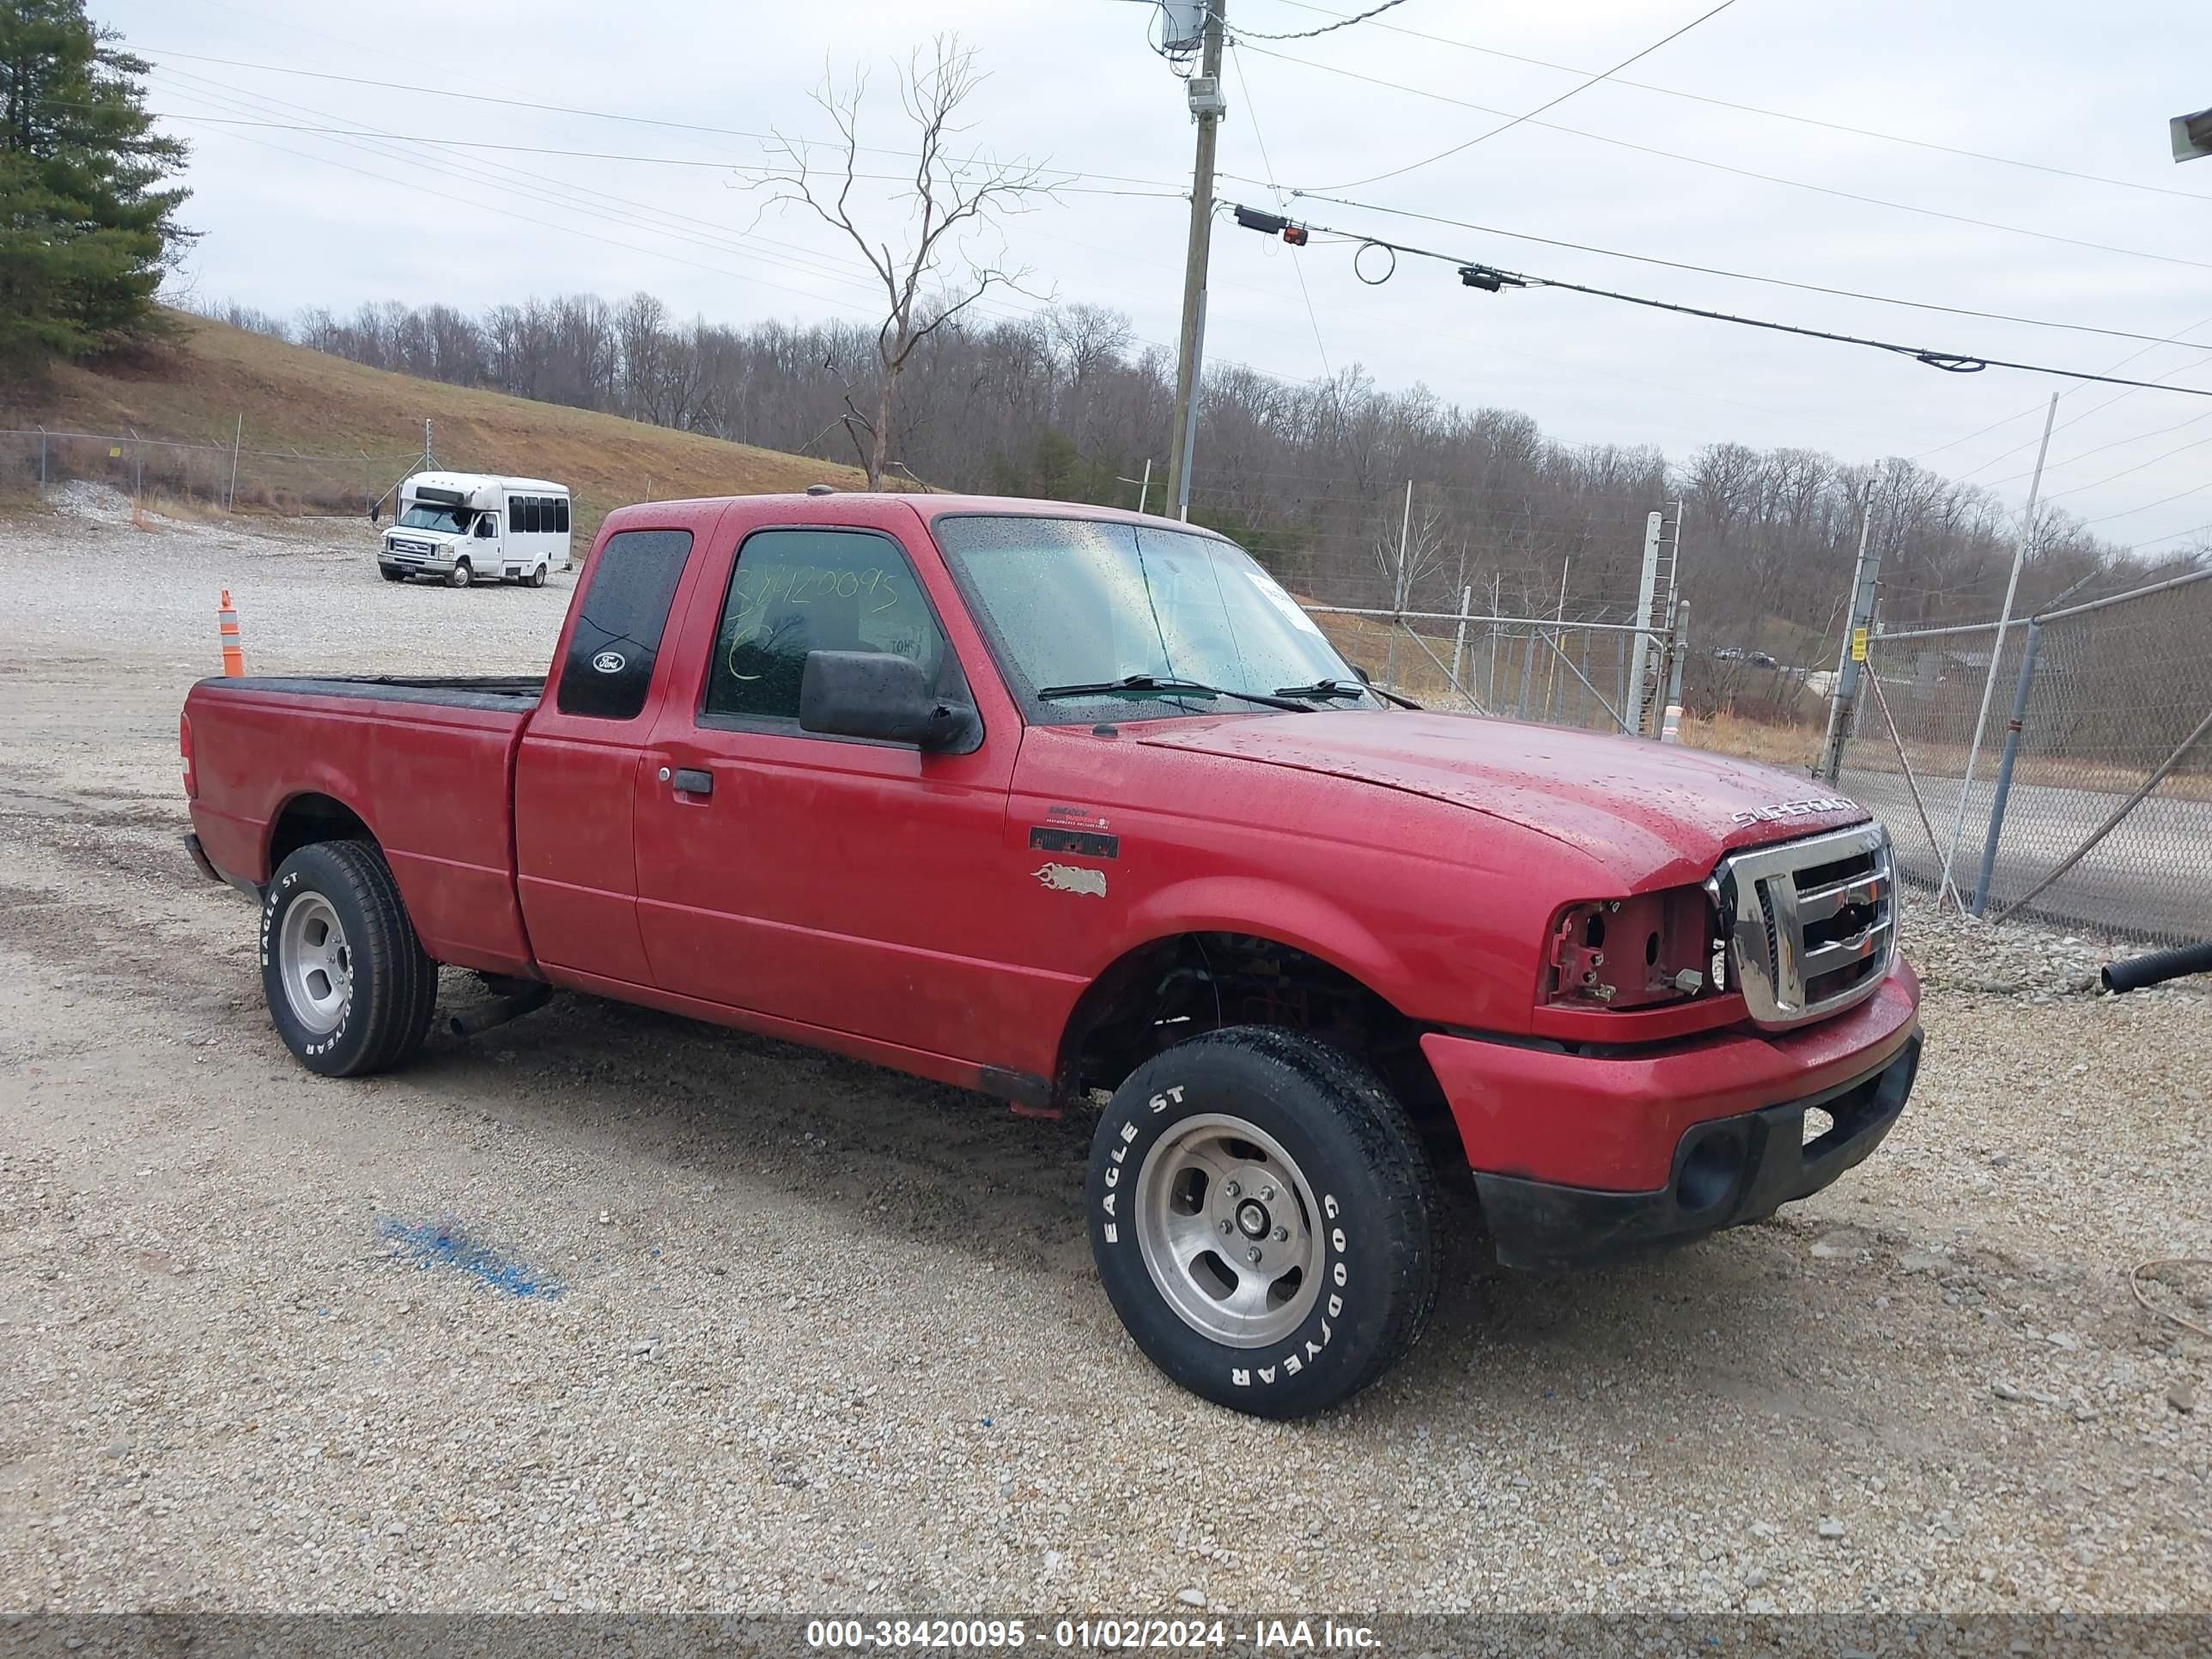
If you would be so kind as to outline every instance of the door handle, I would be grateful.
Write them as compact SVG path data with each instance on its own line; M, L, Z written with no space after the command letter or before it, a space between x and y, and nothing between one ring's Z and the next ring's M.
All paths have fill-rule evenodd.
M714 775L709 770L692 769L679 769L673 773L673 784L676 790L682 793L702 796L710 796L714 789Z

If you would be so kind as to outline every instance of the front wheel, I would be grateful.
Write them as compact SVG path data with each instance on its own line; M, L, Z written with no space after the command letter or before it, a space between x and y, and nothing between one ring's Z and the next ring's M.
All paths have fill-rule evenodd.
M472 570L469 561L465 558L457 562L447 578L447 584L453 587L464 589L470 586L472 580Z
M435 1005L437 967L422 950L389 867L375 847L361 841L311 843L288 856L271 883L263 902L260 946L264 995L278 1034L303 1066L325 1076L355 1076L386 1070L412 1057L424 1042Z
M1199 1036L1146 1061L1117 1091L1094 1136L1086 1194L1093 1255L1109 1299L1136 1344L1173 1381L1211 1401L1260 1417L1307 1416L1350 1397L1391 1368L1418 1340L1434 1307L1437 1286L1435 1174L1408 1117L1369 1067L1344 1052L1286 1030L1240 1026Z

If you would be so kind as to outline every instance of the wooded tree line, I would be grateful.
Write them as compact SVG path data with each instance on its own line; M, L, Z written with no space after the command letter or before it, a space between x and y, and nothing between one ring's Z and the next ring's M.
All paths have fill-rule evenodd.
M1654 448L1558 443L1522 413L1450 404L1426 387L1387 392L1356 367L1322 382L1291 385L1234 365L1215 364L1205 377L1192 517L1237 535L1298 592L1337 603L1454 611L1464 588L1506 615L1553 615L1587 619L1626 617L1634 602L1646 514L1677 497L1682 504L1680 582L1699 644L1756 647L1815 667L1835 650L1864 511L1883 556L1883 617L1892 626L1988 617L1996 611L2013 550L2015 518L1996 493L1899 459L1849 464L1817 451L1714 443L1675 463ZM497 306L475 317L447 306L368 305L348 318L311 308L288 320L228 307L221 319L372 366L590 409L774 448L852 460L851 410L872 405L878 371L874 328L846 323L720 325L680 318L642 292L616 305L586 294ZM888 453L890 479L1135 507L1146 457L1153 458L1151 507L1160 509L1174 364L1164 351L1136 343L1126 316L1077 302L1014 320L961 319L924 341L906 371ZM2086 580L2106 592L2210 555L2202 548L2151 566L2130 561L2061 510L2040 514L2022 602L2042 602Z

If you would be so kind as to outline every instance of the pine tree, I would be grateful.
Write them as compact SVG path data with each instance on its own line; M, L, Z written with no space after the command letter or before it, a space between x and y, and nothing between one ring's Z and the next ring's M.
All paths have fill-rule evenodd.
M0 0L0 362L21 369L52 356L83 356L162 331L154 300L164 271L173 266L193 236L174 217L188 191L165 185L186 159L183 143L155 134L141 82L149 64L110 44L118 37L93 24L82 0Z

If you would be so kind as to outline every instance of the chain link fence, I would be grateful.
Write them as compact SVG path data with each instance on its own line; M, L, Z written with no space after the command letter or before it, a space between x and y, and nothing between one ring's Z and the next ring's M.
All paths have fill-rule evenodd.
M254 510L293 516L365 515L370 502L382 496L410 464L405 454L314 453L139 437L136 433L95 434L56 428L0 429L0 479L10 491L44 493L76 480L106 484L148 504L196 505L228 511Z
M2212 568L2123 594L2058 609L1999 628L1994 623L1875 633L1868 643L1868 690L1855 706L1838 781L1888 825L1905 876L1933 889L1948 874L1964 903L1995 919L2015 911L2054 921L2179 945L2212 939ZM1970 764L1969 753L1993 657L1996 676L1981 750Z
M1674 634L1599 615L1586 618L1499 617L1476 613L1403 612L1308 603L1306 606L1340 652L1382 685L1432 707L1628 735L1661 737Z

